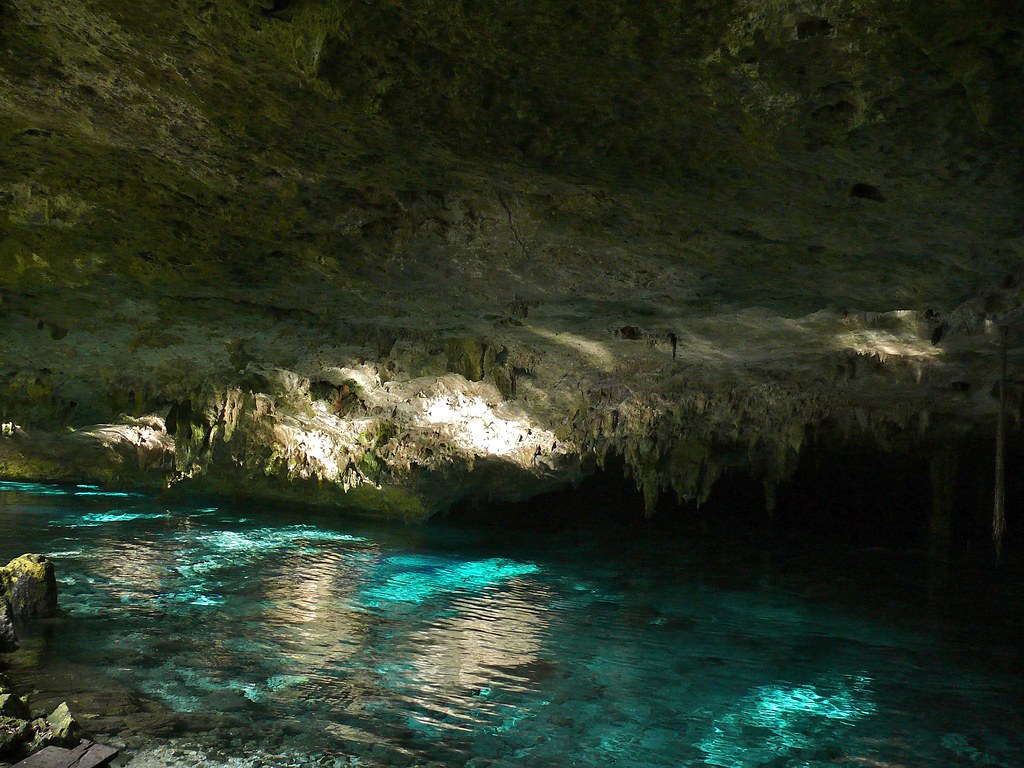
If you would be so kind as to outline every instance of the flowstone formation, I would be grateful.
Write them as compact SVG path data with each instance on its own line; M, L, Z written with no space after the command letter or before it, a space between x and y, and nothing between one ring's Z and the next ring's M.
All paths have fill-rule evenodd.
M577 479L612 458L624 461L652 509L663 492L700 502L727 470L762 478L768 506L804 451L821 444L944 457L959 440L994 434L999 327L1009 326L1007 407L1011 439L1021 412L1020 274L1024 247L1021 174L1024 10L1012 3L752 0L499 4L238 0L161 2L0 0L0 476L240 493L334 504L377 515L419 519L464 498L516 500Z

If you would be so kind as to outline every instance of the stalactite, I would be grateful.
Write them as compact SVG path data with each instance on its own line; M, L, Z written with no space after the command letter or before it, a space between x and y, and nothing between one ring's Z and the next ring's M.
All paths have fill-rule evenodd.
M995 485L993 516L993 539L995 546L997 562L1000 558L1006 523L1005 515L1005 406L1007 367L1007 326L1000 326L1000 359L999 402L996 432Z

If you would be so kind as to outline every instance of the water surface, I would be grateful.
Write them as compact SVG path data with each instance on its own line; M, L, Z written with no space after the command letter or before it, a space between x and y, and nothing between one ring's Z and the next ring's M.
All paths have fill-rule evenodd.
M0 560L36 550L54 558L60 582L62 618L25 627L25 648L7 660L17 678L35 688L39 704L68 697L94 730L125 744L133 765L376 765L658 767L980 766L1017 768L1024 763L1020 590L1011 578L991 589L950 573L938 585L921 556L898 551L815 550L787 541L775 551L737 541L692 541L655 532L467 530L456 526L376 527L298 510L180 504L86 486L64 487L0 483Z

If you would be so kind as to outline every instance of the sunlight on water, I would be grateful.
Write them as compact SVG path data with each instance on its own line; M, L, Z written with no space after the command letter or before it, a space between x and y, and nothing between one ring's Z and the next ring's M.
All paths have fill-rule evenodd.
M738 703L736 708L715 720L709 736L697 745L707 756L706 764L726 768L739 768L767 763L774 759L791 757L810 751L819 755L820 765L833 764L832 750L837 747L841 726L852 726L877 711L870 694L869 679L862 676L836 677L817 684L793 687L778 685L761 687ZM800 764L809 766L816 763L805 760Z
M197 536L195 540L214 550L234 551L250 555L256 555L277 549L286 549L301 541L312 542L364 542L364 538L320 529L306 525L294 525L281 528L263 528L245 532L222 530Z
M81 485L65 486L7 481L0 481L0 492L8 491L46 496L70 496L108 498L144 498L143 494L130 492L106 491L95 485Z
M123 512L116 510L111 510L105 513L91 513L83 515L78 521L64 524L70 527L91 527L110 523L129 522L137 520L152 520L169 518L169 514L164 513Z
M803 598L794 587L774 588L767 574L729 564L727 551L703 555L672 541L647 540L642 559L629 558L618 545L574 542L564 550L527 537L468 540L452 528L371 529L270 510L167 505L141 496L111 504L102 488L0 483L0 558L41 550L54 557L62 591L60 624L29 628L23 651L11 656L15 672L60 700L70 679L104 722L119 723L137 754L131 766L412 766L638 768L824 768L836 765L913 768L953 764L1019 768L1024 743L1018 679L978 666L968 669L938 634ZM819 589L829 570L802 575L808 588ZM995 646L969 660L1000 658Z
M400 556L387 558L378 566L374 585L363 591L361 602L369 607L379 607L388 603L421 603L443 593L449 593L459 590L478 591L492 585L518 577L533 574L539 570L536 565L495 558L479 561L453 563L437 558Z

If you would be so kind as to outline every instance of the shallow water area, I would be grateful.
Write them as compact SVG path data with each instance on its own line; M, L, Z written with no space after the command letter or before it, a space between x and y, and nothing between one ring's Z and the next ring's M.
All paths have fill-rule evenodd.
M938 590L922 558L897 551L840 551L794 556L792 541L767 552L762 545L726 539L697 542L656 532L472 529L441 523L408 528L343 521L332 515L285 509L176 503L89 487L0 483L0 560L35 550L53 557L61 587L61 618L24 627L24 649L7 660L16 679L35 689L35 706L68 699L91 732L124 744L130 766L392 765L662 767L981 766L1016 768L1024 762L1020 582L1011 577L982 595L954 572Z

